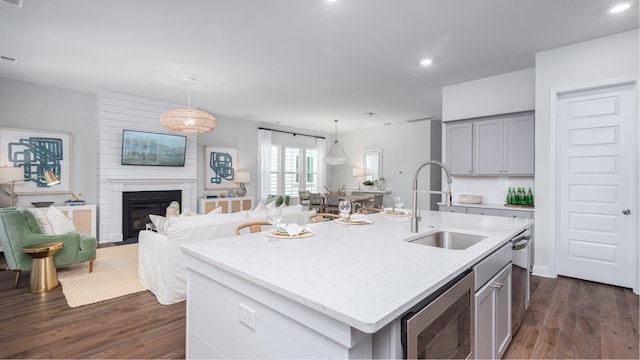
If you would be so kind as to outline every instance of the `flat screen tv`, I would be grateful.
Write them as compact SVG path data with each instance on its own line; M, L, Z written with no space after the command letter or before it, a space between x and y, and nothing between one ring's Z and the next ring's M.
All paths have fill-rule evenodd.
M187 136L146 132L130 130L123 130L122 147L122 165L164 166L183 167L185 163L186 147Z

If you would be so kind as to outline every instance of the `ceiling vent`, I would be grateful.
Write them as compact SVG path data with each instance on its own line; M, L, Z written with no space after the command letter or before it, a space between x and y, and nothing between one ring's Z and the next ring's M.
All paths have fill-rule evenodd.
M10 5L15 7L22 8L23 6L24 0L0 0L0 3L2 3Z
M18 61L14 58L9 57L5 56L0 56L0 61L3 62L14 64Z
M418 122L434 120L440 120L436 117L432 116L427 116L427 117L415 119L409 120L406 121L410 123Z

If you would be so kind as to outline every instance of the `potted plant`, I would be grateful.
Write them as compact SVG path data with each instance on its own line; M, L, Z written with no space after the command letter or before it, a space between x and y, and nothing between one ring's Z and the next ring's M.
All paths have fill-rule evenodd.
M363 186L364 184L366 189L372 189L370 188L374 185L374 181L372 180L367 180L363 182Z

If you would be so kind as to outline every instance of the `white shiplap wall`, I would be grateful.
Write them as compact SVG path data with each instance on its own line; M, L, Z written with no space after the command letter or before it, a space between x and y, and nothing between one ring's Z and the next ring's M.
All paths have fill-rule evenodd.
M123 129L163 133L169 133L159 122L160 115L168 110L185 106L132 95L104 91L98 93L98 127L97 174L98 182L97 186L99 210L99 236L100 242L121 241L121 231L114 229L114 225L121 224L121 220L114 218L114 213L120 213L114 210L114 187L125 182L136 181L136 187L145 190L145 179L149 180L148 190L160 190L162 179L168 179L166 191L175 189L176 183L185 183L188 189L193 183L193 188L188 191L189 196L187 204L183 201L183 208L196 209L196 202L197 192L195 188L197 176L197 136L187 136L187 151L184 167L134 166L121 166L122 136Z

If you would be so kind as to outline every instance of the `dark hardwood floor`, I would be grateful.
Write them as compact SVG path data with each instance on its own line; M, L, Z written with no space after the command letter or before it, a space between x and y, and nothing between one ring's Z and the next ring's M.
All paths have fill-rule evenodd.
M77 308L69 308L60 287L43 294L28 294L28 273L22 274L19 288L13 288L13 272L0 271L0 358L185 358L185 302L167 306L158 304L154 296L147 291ZM515 336L504 357L510 359L540 358L618 358L639 359L639 299L631 290L585 281L560 277L556 279L533 277L531 305L524 323Z
M531 358L536 359L640 359L639 341L639 296L634 294L631 290L587 281L563 277L555 279L543 278L533 276L531 301L524 323L515 335L510 346L505 353L504 358L509 359Z

